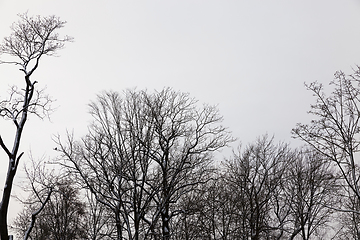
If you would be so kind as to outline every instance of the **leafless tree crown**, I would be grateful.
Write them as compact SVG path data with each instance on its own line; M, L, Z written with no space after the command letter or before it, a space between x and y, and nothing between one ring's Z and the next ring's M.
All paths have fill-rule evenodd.
M11 26L12 32L10 36L4 38L3 42L0 46L0 54L7 54L16 58L13 60L2 60L0 63L13 63L21 66L21 70L25 72L25 74L30 75L37 68L40 58L44 55L48 55L50 56L56 54L56 52L64 47L65 42L74 40L73 38L68 36L60 37L57 30L65 26L66 21L61 21L59 17L54 16L44 17L41 16L31 17L25 13L23 14L19 14L20 20ZM33 60L35 61L34 65L28 70L29 65Z

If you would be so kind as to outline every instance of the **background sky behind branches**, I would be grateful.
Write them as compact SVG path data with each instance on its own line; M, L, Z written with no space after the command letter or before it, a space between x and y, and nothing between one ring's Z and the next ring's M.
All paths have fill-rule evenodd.
M27 153L31 150L35 159L54 156L52 137L58 133L65 137L65 130L74 130L77 137L84 134L91 119L87 113L87 104L102 90L122 91L129 88L160 90L164 87L171 87L175 90L188 92L202 103L217 104L224 118L224 123L239 140L234 146L241 142L246 144L263 134L275 135L275 139L299 145L291 136L290 132L297 122L308 122L311 118L306 113L313 98L305 89L304 82L320 81L326 84L332 80L334 72L340 69L350 74L353 67L360 63L360 0L354 0L232 0L183 0L179 1L157 0L136 1L108 0L99 1L91 0L0 0L0 40L11 33L9 26L19 19L16 14L26 12L30 15L56 15L68 22L61 32L74 37L75 41L59 52L59 57L43 57L33 79L39 81L38 88L47 87L47 91L55 100L56 111L51 115L51 121L31 117L25 128L21 149ZM6 98L9 85L24 85L22 72L14 65L0 65L0 99ZM0 121L0 133L8 144L12 143L14 129L10 122ZM2 188L6 173L7 159L4 153L0 151L0 183ZM29 158L26 153L23 163Z

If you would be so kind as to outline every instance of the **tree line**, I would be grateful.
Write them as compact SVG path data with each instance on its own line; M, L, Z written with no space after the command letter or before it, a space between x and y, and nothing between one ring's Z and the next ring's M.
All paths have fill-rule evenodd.
M148 240L233 239L360 239L359 221L360 211L359 207L360 193L359 187L360 171L356 158L359 145L359 97L360 68L356 68L351 76L338 71L331 83L332 92L327 96L322 84L315 82L305 86L313 93L315 100L309 112L314 118L309 124L297 124L292 131L293 136L304 141L304 146L296 149L267 135L259 136L254 142L235 148L227 159L217 159L216 152L229 146L235 139L227 128L222 125L222 118L217 107L201 103L190 95L168 88L151 92L144 90L109 91L100 93L89 105L92 121L85 136L77 139L70 133L55 138L57 158L52 161L58 165L52 169L43 161L30 161L25 170L27 181L23 189L28 192L28 198L21 200L24 207L12 224L8 224L7 215L14 177L23 152L19 153L21 135L29 114L42 118L50 112L52 99L42 90L38 90L31 76L38 69L40 57L53 55L73 38L66 36L61 38L57 31L67 23L54 16L46 17L30 17L26 14L20 14L20 21L12 26L13 33L0 44L0 53L10 58L0 62L18 65L24 74L24 88L12 87L9 98L0 102L0 116L13 122L15 129L13 147L7 146L0 136L0 145L9 158L8 171L0 205L0 235L2 240L12 239L9 228L21 239L57 239L66 240L85 239Z

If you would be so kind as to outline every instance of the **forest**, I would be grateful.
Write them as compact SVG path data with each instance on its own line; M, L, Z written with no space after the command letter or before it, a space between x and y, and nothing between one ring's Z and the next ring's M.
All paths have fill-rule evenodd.
M23 85L15 85L10 88L8 98L0 99L0 116L14 125L14 141L12 145L5 143L0 134L0 146L8 157L8 169L0 205L0 240L19 239L90 240L191 240L206 239L210 240L309 239L360 239L360 169L358 164L360 104L360 67L355 68L352 74L337 71L328 87L316 81L305 86L312 93L314 100L308 112L313 120L308 123L298 123L291 131L293 137L303 142L302 147L292 148L288 143L275 141L273 136L265 134L253 142L234 148L228 158L219 159L217 152L230 146L237 139L223 123L218 107L201 102L189 94L167 87L153 91L132 89L100 92L87 106L92 120L88 127L88 133L78 139L72 132L54 137L56 157L51 162L26 159L20 148L23 131L29 117L46 118L51 112L52 97L43 90L37 88L37 81L32 80L33 73L39 69L44 56L52 56L73 40L71 36L60 36L58 30L64 27L66 22L55 16L29 16L25 13L19 15L20 20L12 26L12 34L4 39L0 47L1 64L15 64L24 75ZM28 180L22 186L28 197L20 200L24 207L13 222L8 222L9 202L14 196L12 190L20 161L29 161L25 172Z

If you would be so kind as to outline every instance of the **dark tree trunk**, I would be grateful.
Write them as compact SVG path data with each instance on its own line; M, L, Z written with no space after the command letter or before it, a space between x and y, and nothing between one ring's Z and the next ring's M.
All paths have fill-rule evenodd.
M163 240L169 240L170 238L170 226L169 221L170 223L169 209L169 205L167 202L164 207L164 208L161 213L162 221L162 226Z
M21 137L24 125L27 119L27 115L29 104L32 98L34 89L34 84L31 84L30 79L29 81L29 76L26 76L25 79L27 85L26 87L22 112L21 119L19 123L16 119L13 120L17 129L16 128L16 133L12 151L10 152L0 137L0 144L3 149L7 154L9 158L8 170L1 202L0 205L0 232L1 240L9 240L7 222L7 216L9 203L14 179L19 161L23 153L21 153L17 158L17 154L19 149Z
M0 232L1 240L9 240L7 224L7 216L9 203L11 192L13 181L15 175L15 171L11 169L13 168L12 164L9 164L9 167L7 175L4 189L1 203L0 208ZM10 163L15 161L11 160L10 158Z
M117 240L122 240L122 225L120 217L120 212L118 209L115 213L116 226L117 232Z

